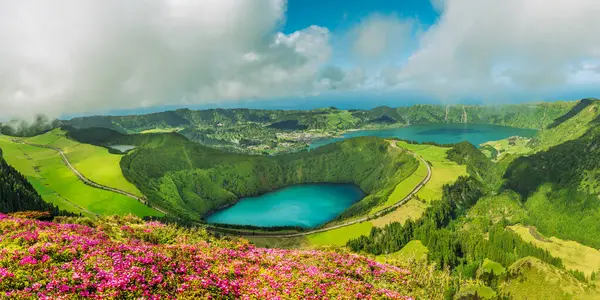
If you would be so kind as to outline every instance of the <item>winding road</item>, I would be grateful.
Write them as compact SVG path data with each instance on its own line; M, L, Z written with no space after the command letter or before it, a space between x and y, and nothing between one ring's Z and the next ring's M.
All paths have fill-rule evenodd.
M47 145L36 144L27 142L22 140L13 140L16 142L36 147L51 149L57 151L61 157L66 166L84 183L92 187L116 193L132 198L140 202L145 205L148 205L147 201L144 197L140 197L125 191L97 183L86 177L77 170L70 162L62 150L62 149L55 147ZM166 215L167 215L167 212L157 207L151 206L154 209Z
M422 187L430 180L432 172L429 163L420 156L415 153L399 147L397 146L396 141L389 141L391 146L397 149L406 151L424 163L427 168L427 176L406 196L392 205L385 208L370 215L351 221L345 223L323 228L304 232L285 234L265 234L257 235L238 232L238 235L259 238L287 238L300 237L308 235L332 230L367 221L379 217L388 213L403 205L411 199L412 199L415 194L419 192Z

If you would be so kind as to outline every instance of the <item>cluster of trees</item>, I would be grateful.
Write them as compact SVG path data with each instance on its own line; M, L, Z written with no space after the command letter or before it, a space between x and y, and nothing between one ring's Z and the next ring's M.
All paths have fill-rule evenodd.
M51 213L51 215L55 215L59 214L58 208L50 204L45 202L25 177L13 168L3 159L1 148L0 150L0 212L7 213L22 211L46 211Z
M522 257L533 256L553 265L562 267L561 260L552 256L548 252L522 240L517 234L505 228L508 222L504 217L498 218L480 214L476 222L466 217L471 208L483 197L497 192L502 178L503 167L493 163L480 151L468 143L460 143L448 151L448 158L462 164L466 164L469 176L462 176L453 184L444 186L441 200L433 202L419 220L407 220L404 224L392 223L382 228L373 228L369 235L350 240L346 245L354 251L371 253L377 255L392 253L401 250L410 240L420 240L428 249L428 259L440 267L453 269L457 273L469 278L474 278L484 259L488 258L507 267ZM479 226L482 222L487 226Z
M507 266L523 257L533 256L553 265L562 266L560 259L551 256L548 252L523 241L517 234L505 229L506 219L491 226L487 234L488 238L484 239L481 232L464 229L464 216L467 211L483 194L484 189L478 182L471 177L462 177L452 185L444 187L442 200L434 202L425 212L421 218L415 221L407 220L404 225L396 222L381 228L374 227L369 236L364 236L348 241L347 246L355 252L366 252L378 255L392 253L401 250L410 240L420 240L429 250L428 259L443 268L447 267L453 269L465 276L473 278L482 261L487 258Z
M305 151L272 157L245 155L225 152L203 146L183 139L160 143L151 140L165 137L167 135L158 135L142 143L138 149L122 159L121 164L125 177L141 189L150 201L175 213L180 217L194 219L234 202L241 197L257 195L281 187L294 184L327 182L334 183L354 183L369 195L346 211L341 218L345 218L364 213L385 200L399 182L411 174L418 166L418 162L413 156L401 151L392 151L388 141L374 137L362 137L324 146L309 152Z

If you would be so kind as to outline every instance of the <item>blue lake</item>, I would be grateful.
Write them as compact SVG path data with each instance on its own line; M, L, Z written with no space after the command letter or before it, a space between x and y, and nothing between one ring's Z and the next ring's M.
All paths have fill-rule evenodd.
M347 208L364 197L365 193L358 187L352 184L334 184L325 183L321 184L304 184L285 187L259 196L242 198L235 205L215 213L207 217L206 222L213 223L261 226L265 227L274 226L298 226L307 228L319 226L333 219L339 215Z
M125 153L131 150L136 148L136 146L130 145L110 145L109 147L111 148L119 151Z
M503 126L482 124L430 124L426 125L414 125L398 128L374 130L364 130L348 132L337 138L324 139L313 141L309 148L311 149L348 138L363 136L392 137L420 142L435 142L441 144L447 144L468 141L478 147L482 143L489 141L498 140L512 136L533 137L537 131L532 129L523 129Z

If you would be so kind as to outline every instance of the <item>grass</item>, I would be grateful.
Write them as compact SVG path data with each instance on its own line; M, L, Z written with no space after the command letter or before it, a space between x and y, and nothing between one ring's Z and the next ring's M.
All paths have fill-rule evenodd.
M412 240L404 246L401 250L388 254L380 255L375 258L381 262L385 262L397 260L408 261L427 261L427 256L429 251L427 247L423 245L421 241L417 240Z
M486 272L495 274L496 275L501 275L505 273L506 273L506 269L500 263L490 260L486 258L482 264L481 269Z
M370 232L373 226L371 222L363 222L348 226L324 232L312 234L307 236L308 240L311 245L315 245L319 246L330 245L344 246L348 240L358 237L362 235L368 235Z
M509 228L518 234L524 240L532 243L536 246L549 251L552 255L561 259L566 269L571 269L580 271L589 277L592 272L598 272L600 269L600 251L573 241L564 240L554 237L546 238L539 233L532 227L528 227L518 224L517 225L509 226Z
M410 144L400 140L397 145L417 154L427 161L431 164L432 174L429 182L417 193L417 197L426 203L416 199L412 199L392 212L371 221L373 225L379 227L383 226L392 222L404 222L408 219L415 219L419 218L427 207L430 201L441 199L442 195L442 189L445 184L450 184L457 180L459 176L467 175L466 166L459 165L456 163L447 159L447 152L451 148L439 147L431 145L414 144ZM393 204L407 196L414 188L419 183L424 179L427 174L427 169L424 163L419 160L420 164L416 171L407 178L398 184L386 202L372 209L371 213Z
M403 224L406 220L410 219L415 220L421 217L421 216L427 207L427 204L420 201L416 199L411 199L406 203L395 210L387 214L375 219L371 220L372 224L377 227L382 227L390 223L394 222L398 222Z
M132 213L139 216L160 215L162 214L142 204L136 200L119 194L90 187L79 180L64 164L58 153L54 150L36 147L12 142L9 137L0 136L0 147L3 151L6 161L29 179L32 184L45 201L53 203L62 209L91 216L96 214L101 215L124 215ZM46 142L51 143L52 136L45 135L34 139L35 143ZM67 145L68 141L61 140L56 142Z
M140 133L144 134L151 133L166 133L173 132L173 131L177 132L183 129L184 128L175 127L177 128L157 128L145 130L141 131Z
M585 300L590 299L598 299L599 291L591 285L579 281L566 271L557 268L532 257L526 257L516 262L509 267L509 273L514 275L509 281L501 286L502 292L510 294L511 298L516 300L543 299L552 299L556 300L567 299L580 299Z
M462 286L458 294L460 296L455 298L456 299L492 299L496 296L496 292L491 288L487 286L480 284L472 284L470 285ZM475 295L475 294L481 298L470 298L466 295ZM465 298L460 298L461 295L465 296L463 297Z
M481 145L483 147L488 145L496 150L498 154L494 159L489 152L482 151L490 158L496 161L502 160L505 156L513 154L518 155L523 155L528 154L533 152L534 150L528 146L530 139L526 138L519 137L515 139L511 139L515 142L510 144L509 140L510 138L494 141L490 141L485 143Z
M304 248L310 244L307 238L305 237L282 238L270 237L244 237L258 247L267 248L295 249Z
M108 186L122 190L138 196L143 196L141 192L123 176L120 166L121 155L109 153L107 148L77 142L69 139L65 136L65 132L58 129L53 130L53 131L27 139L28 142L38 144L53 146L61 149L76 169L85 176L93 181L103 185Z
M598 103L594 103L554 128L541 130L536 136L536 151L544 150L564 142L576 139L580 137L593 126L593 122L600 113L599 107Z
M442 193L442 187L446 184L450 184L456 181L459 176L467 176L466 166L458 164L447 159L447 153L451 148L439 147L431 145L409 144L400 140L397 145L417 154L427 161L431 163L432 175L430 180L418 193L419 198L423 199L429 202L433 200L437 200L441 199Z
M500 194L486 196L477 201L477 202L469 211L467 215L468 222L465 224L471 229L478 229L482 231L482 233L487 231L487 229L491 224L495 224L505 219L510 224L515 224L521 222L526 219L527 215L526 211L521 203L520 196L514 192L506 191Z

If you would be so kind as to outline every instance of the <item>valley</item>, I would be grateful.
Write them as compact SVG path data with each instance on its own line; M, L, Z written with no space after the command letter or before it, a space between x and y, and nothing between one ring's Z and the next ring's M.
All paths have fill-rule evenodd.
M213 111L208 116L227 115L230 119L216 118L223 130L229 130L250 115L255 127L262 122L279 137L303 139L301 143L290 143L276 151L259 153L208 142L188 140L184 123L165 123L161 115L153 117L153 125L144 125L143 117L137 119L134 132L130 132L109 122L106 127L72 127L104 117L63 121L64 126L30 137L0 136L0 148L7 163L21 173L45 202L53 205L52 211L99 220L112 215L127 215L203 228L216 235L241 236L260 247L295 249L349 249L383 263L425 268L424 264L448 271L448 276L465 279L453 287L456 298L476 294L488 300L506 294L515 299L526 299L526 295L537 295L540 272L549 280L564 283L554 293L565 299L594 299L600 266L594 263L600 246L598 239L598 162L596 158L598 104L596 100L585 99L576 103L536 104L531 111L515 116L516 108L480 113L481 120L495 120L489 124L426 124L375 130L343 132L349 129L365 128L364 121L350 121L366 113L323 109L317 114L280 111L241 112ZM541 108L557 115L553 120L530 120ZM319 118L329 120L320 132L308 122ZM495 125L521 124L530 130ZM274 124L278 127L294 125L295 129L268 127ZM187 119L197 112L186 111ZM331 131L334 122L342 125ZM419 106L405 111L421 111Z

